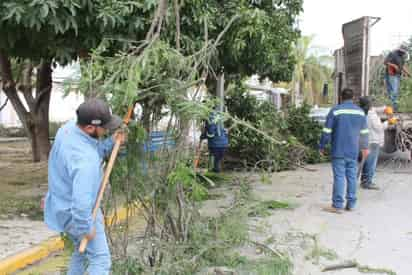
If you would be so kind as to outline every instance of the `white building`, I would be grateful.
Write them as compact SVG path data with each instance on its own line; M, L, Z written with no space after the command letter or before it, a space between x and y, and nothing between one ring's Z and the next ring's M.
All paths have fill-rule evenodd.
M258 76L254 75L246 82L246 86L249 90L249 94L256 97L258 101L269 101L279 110L282 108L283 104L282 96L288 95L288 90L283 88L274 88L272 82L267 79L260 83Z
M75 111L79 105L83 102L83 96L76 92L71 92L66 95L66 89L67 81L77 81L80 77L80 69L78 64L72 65L74 66L60 67L56 68L53 73L53 84L50 103L49 114L51 122L64 122L69 120L75 118ZM10 101L7 104L0 112L0 125L6 127L21 127L21 123ZM3 104L6 100L6 95L0 89L0 104ZM25 104L24 98L22 101ZM21 94L21 98L23 98Z

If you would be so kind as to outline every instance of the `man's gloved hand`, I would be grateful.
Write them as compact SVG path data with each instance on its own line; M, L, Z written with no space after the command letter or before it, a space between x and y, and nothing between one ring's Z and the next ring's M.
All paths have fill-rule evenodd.
M96 229L94 226L93 228L89 234L85 235L85 238L89 241L93 240L95 238L96 234Z
M127 141L127 135L128 137L127 130L128 132L127 128L124 128L116 130L112 137L113 139L113 141L120 140L120 144L122 145L126 143Z
M390 117L392 118L388 119L388 124L390 125L394 125L398 123L398 119L395 117Z

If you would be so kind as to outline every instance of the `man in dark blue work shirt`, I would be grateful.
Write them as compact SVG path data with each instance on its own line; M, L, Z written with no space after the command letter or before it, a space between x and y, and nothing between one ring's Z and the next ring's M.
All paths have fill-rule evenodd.
M202 134L201 139L208 139L208 146L211 156L213 156L213 172L218 173L221 171L221 162L224 156L225 152L229 145L229 142L227 133L223 126L223 121L219 114L214 111L211 115L209 120L205 122L205 127Z
M333 186L332 207L324 209L330 212L341 213L344 207L345 179L347 184L346 193L346 210L351 210L355 207L356 201L357 177L357 161L359 150L362 150L363 157L366 158L368 151L368 130L366 117L364 111L359 107L353 103L353 91L350 89L343 89L342 96L343 103L332 108L328 115L322 135L319 148L322 155L325 147L330 141L332 145L332 164L334 180Z

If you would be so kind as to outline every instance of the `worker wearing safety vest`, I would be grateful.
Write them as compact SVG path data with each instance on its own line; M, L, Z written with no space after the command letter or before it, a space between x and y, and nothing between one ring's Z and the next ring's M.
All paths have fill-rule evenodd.
M228 147L229 143L227 131L223 128L223 122L221 117L217 112L213 112L210 117L205 123L205 126L200 139L206 139L207 137L209 151L213 159L213 172L219 173L221 170L221 162Z
M324 209L327 211L337 213L342 213L344 208L349 211L354 209L357 199L356 195L357 187L357 161L359 149L361 150L365 159L368 153L368 130L366 117L364 111L359 107L353 103L353 91L350 89L343 89L342 96L343 103L332 108L327 117L320 142L319 148L321 154L324 154L325 147L330 141L332 145L331 152L332 156L333 180L333 185L332 206ZM346 206L344 205L345 183L346 178Z

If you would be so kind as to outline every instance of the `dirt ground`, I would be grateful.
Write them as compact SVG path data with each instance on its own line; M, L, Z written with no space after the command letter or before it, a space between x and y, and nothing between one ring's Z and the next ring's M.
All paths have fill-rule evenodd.
M29 247L46 239L53 235L42 222L42 212L40 208L40 199L47 189L47 163L31 163L30 145L25 141L20 139L7 140L0 138L0 259L4 258Z
M40 210L40 199L47 189L47 163L33 163L31 160L31 151L28 142L23 140L18 139L11 141L0 138L0 219L10 219L18 217L26 217L30 219L38 220L42 220L42 214Z

